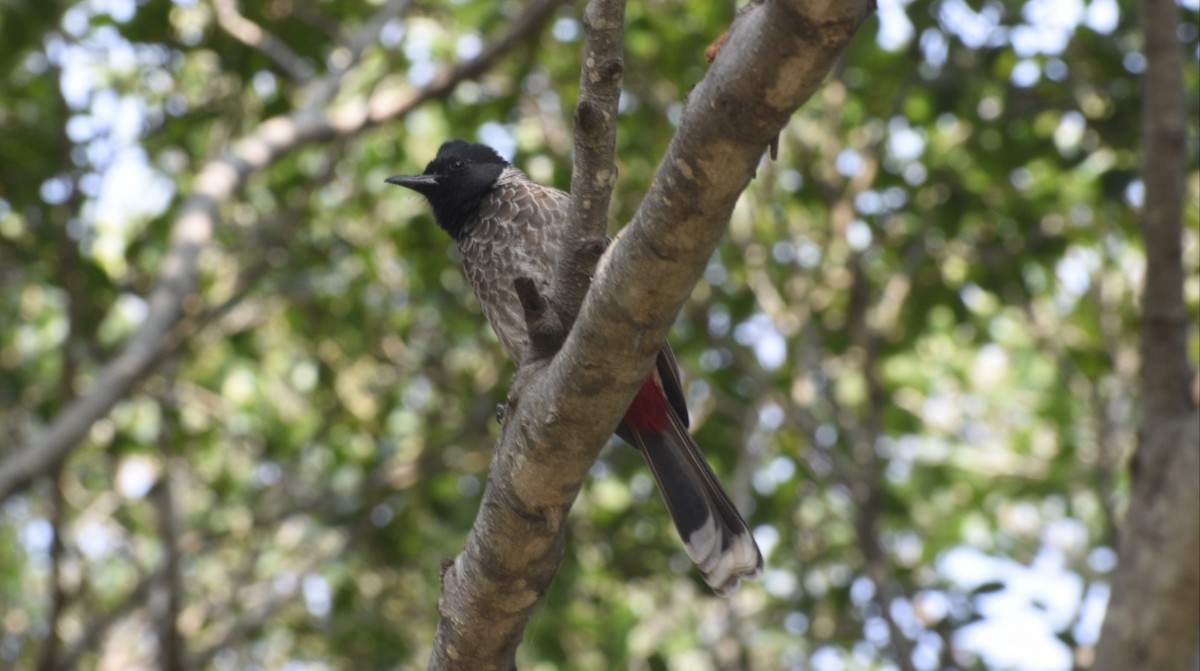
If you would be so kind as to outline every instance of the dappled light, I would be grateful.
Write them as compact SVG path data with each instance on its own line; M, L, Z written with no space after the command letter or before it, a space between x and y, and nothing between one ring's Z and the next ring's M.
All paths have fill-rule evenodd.
M423 669L433 652L446 562L462 552L484 496L514 370L461 269L460 252L421 197L384 184L390 174L418 175L451 137L489 145L540 184L570 190L585 4L563 0L351 3L90 0L23 4L0 17L0 584L0 669ZM1159 288L1142 218L1162 191L1144 167L1144 80L1154 69L1135 4L1121 0L883 0L779 137L777 160L764 156L670 331L695 438L764 553L764 572L727 599L715 597L691 562L639 453L614 438L599 454L567 519L563 561L525 627L516 665L535 670L1012 669L1059 671L1094 668L1137 481L1130 472L1145 417L1143 296L1180 294L1175 317L1189 329L1175 370L1194 407L1200 392L1200 196L1197 1L1177 2L1186 112L1180 288ZM672 0L627 5L609 234L631 223L706 71L705 49L731 26L734 4ZM664 278L639 278L650 295Z

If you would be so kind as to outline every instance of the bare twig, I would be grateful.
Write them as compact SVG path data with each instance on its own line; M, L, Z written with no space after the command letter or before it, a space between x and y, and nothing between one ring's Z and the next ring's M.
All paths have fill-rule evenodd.
M51 209L50 215L58 225L57 245L61 283L67 297L67 332L60 351L61 367L59 376L58 401L63 405L70 403L75 397L74 384L78 369L79 355L90 329L87 324L88 301L84 291L85 283L79 244L70 234L72 216L79 211L83 200L83 191L80 187L78 169L70 173L71 196L63 206ZM38 668L50 671L57 668L62 646L58 625L71 599L63 585L63 565L66 555L67 514L69 506L63 491L64 465L60 460L49 471L50 516L53 536L50 551L48 632L38 662ZM61 87L62 70L56 67L53 71L56 108L64 118L70 111ZM70 155L71 141L63 126L57 139L60 155Z
M178 513L176 509L177 502L173 484L176 459L173 441L177 439L178 414L174 378L175 363L167 363L167 387L161 401L163 420L158 441L159 451L163 459L163 469L153 495L159 517L160 542L164 551L161 588L164 593L161 612L154 614L158 627L158 668L162 671L182 671L184 646L178 625L178 618L183 606L183 593L181 581L181 555L179 545Z
M863 417L847 417L831 392L829 398L839 417L839 424L850 438L852 456L858 468L854 474L841 473L845 484L853 492L857 506L855 524L858 547L863 556L864 570L875 588L873 598L887 627L894 660L902 671L916 671L912 658L913 646L893 614L892 603L904 596L894 577L891 563L880 540L885 493L882 464L875 447L883 433L883 413L889 400L879 375L882 334L890 330L901 309L900 299L894 304L871 309L876 302L871 281L863 265L862 254L851 253L848 265L853 278L847 311L847 330L850 341L864 356L861 368L867 387L867 403ZM833 228L844 235L853 216L855 199L873 183L880 164L880 154L886 136L881 134L862 149L863 165L845 185L840 196L831 206ZM916 245L909 254L903 271L890 278L911 285L910 277L924 251L924 245ZM908 79L901 84L892 101L890 117L899 113L912 81Z
M40 653L38 664L39 671L53 671L59 668L58 663L62 641L58 630L59 624L68 602L68 597L63 586L63 565L65 553L64 535L66 527L65 520L67 504L62 489L63 466L61 462L54 466L49 477L52 537L50 553L49 600L49 612L47 618L49 625L44 645Z
M366 102L356 101L330 112L305 107L286 116L267 120L200 171L193 194L186 199L173 226L170 247L160 267L158 281L148 300L148 316L117 356L99 371L92 386L58 415L45 431L26 442L0 463L0 503L71 452L96 420L106 415L157 362L182 314L182 301L196 289L197 261L202 250L210 243L219 205L232 196L251 173L264 169L309 143L354 136L368 127L401 117L425 102L447 96L460 82L479 76L566 0L538 0L510 24L503 34L474 57L442 72L426 87L412 94L377 93Z
M871 301L870 281L862 265L861 255L855 254L849 260L854 277L848 310L847 325L851 341L865 353L862 369L868 389L865 421L850 420L840 422L852 435L852 453L860 468L857 478L847 484L855 494L857 513L855 524L858 543L863 556L866 572L875 587L874 599L887 626L894 660L902 671L917 671L912 659L913 645L892 614L892 605L901 595L894 578L890 562L880 541L881 519L884 507L884 481L876 445L883 433L883 414L888 399L879 375L879 352L881 348L881 335L869 326L868 312Z
M411 0L388 0L349 41L350 60L340 71L345 71L358 64L365 49L371 45L376 43L381 32L387 23L405 12L411 3Z
M307 61L296 54L284 41L263 29L259 25L248 19L239 12L236 0L212 0L218 24L228 33L240 42L265 54L295 82L306 82L313 74L313 68Z
M401 116L418 106L430 100L444 98L461 82L477 77L489 68L498 57L507 52L544 22L554 10L563 5L568 4L570 0L536 0L526 11L509 22L506 32L479 52L475 57L443 71L425 87L414 94L385 92L376 94L364 104L360 102L343 106L327 120L328 132L343 135Z
M338 49L344 50L344 55L331 63L327 73L304 87L304 102L299 112L302 116L314 115L318 117L324 115L325 109L333 99L342 86L345 74L357 66L366 47L376 42L380 33L387 22L404 10L411 0L388 0L358 31L349 37L344 46Z
M587 291L598 255L578 254L599 243L601 252L606 238L607 216L612 190L616 180L615 154L617 109L623 72L623 37L625 0L591 0L583 13L586 38L580 81L580 93L575 112L575 149L571 185L571 212L564 235L565 240L554 276L555 286L552 290L557 309L570 316L576 315Z
M160 585L165 597L162 603L162 612L154 614L158 630L158 668L164 671L182 671L183 642L178 630L178 617L183 605L180 572L181 559L178 544L177 514L175 510L175 496L173 490L171 469L173 460L169 456L165 461L164 471L154 493L160 519L161 543L165 551L164 562L161 572L162 579Z

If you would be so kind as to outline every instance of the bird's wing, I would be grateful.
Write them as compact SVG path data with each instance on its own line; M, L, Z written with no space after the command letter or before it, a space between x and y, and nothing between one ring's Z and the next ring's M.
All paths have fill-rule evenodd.
M555 250L548 260L551 264L544 277L548 280L552 272L553 264L556 260L562 232L569 216L570 195L563 191L531 182L526 179L517 186L510 186L511 192L504 198L515 207L514 218L539 221L542 225L521 227L522 234L526 236L522 249ZM669 344L664 344L657 357L656 366L663 383L663 390L668 402L686 429L690 424L685 394L682 387L677 360ZM553 236L549 239L532 240L530 236Z
M664 343L657 356L656 367L662 381L663 391L668 401L685 428L690 428L690 423L686 400L682 387L677 360L669 343Z

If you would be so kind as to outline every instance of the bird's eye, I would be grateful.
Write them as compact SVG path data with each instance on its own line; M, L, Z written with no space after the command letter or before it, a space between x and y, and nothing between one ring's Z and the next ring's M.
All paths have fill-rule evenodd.
M465 166L465 162L460 159L456 159L452 161L450 166L452 170L461 170Z

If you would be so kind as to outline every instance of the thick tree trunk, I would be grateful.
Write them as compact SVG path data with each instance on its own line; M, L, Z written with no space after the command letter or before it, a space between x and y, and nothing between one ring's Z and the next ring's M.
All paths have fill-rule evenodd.
M1192 376L1185 347L1190 323L1184 302L1181 234L1186 162L1186 133L1181 53L1176 37L1179 15L1175 0L1146 0L1142 3L1147 63L1143 115L1143 175L1146 199L1142 215L1147 267L1143 297L1142 354L1142 416L1137 454L1133 462L1134 490L1120 538L1119 561L1097 655L1098 671L1182 670L1194 665L1200 633L1200 418L1188 384Z

